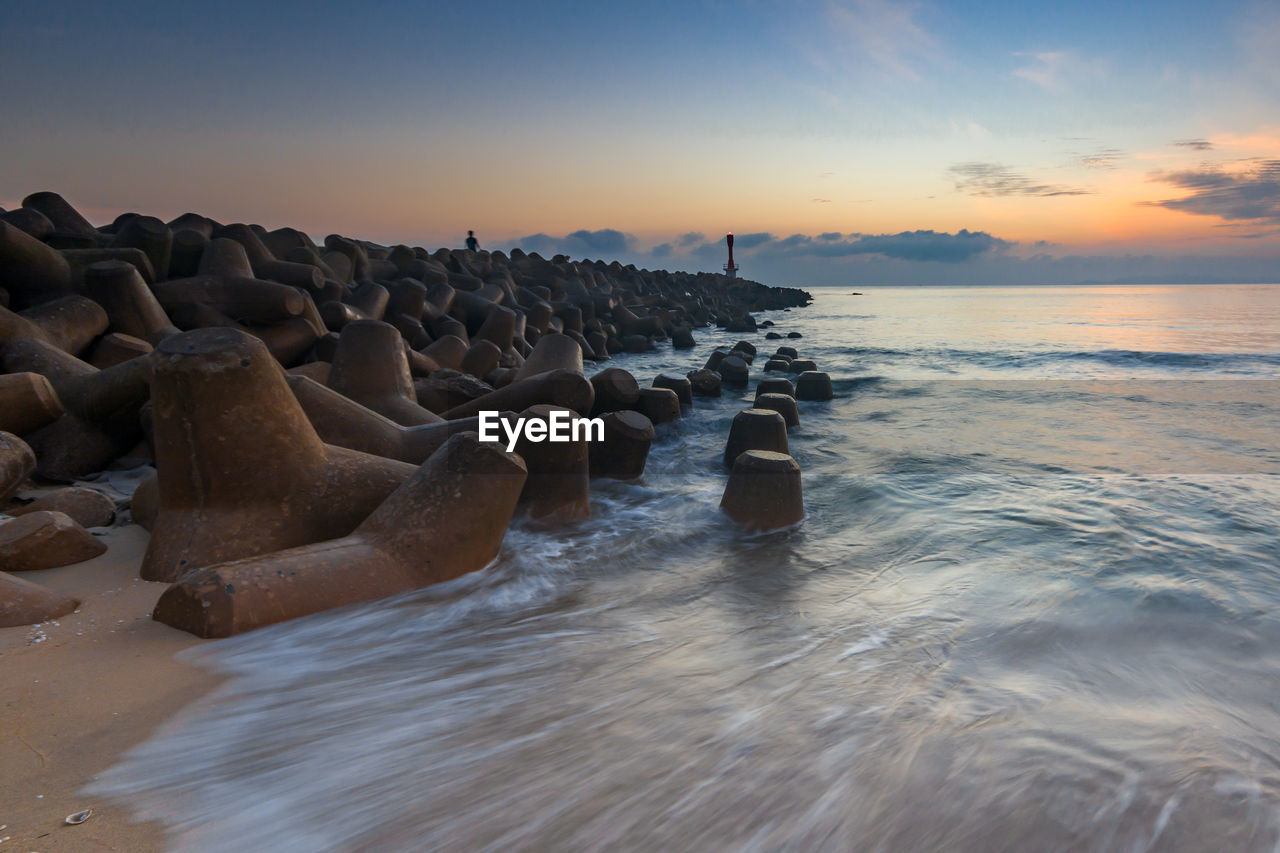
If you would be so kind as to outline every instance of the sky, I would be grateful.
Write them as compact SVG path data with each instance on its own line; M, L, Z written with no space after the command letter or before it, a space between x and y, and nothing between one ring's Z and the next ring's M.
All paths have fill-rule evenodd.
M795 0L791 2L424 2L302 3L47 2L0 0L0 78L7 82L0 113L0 207L15 207L30 191L55 190L100 225L129 209L167 219L190 210L221 220L296 226L318 237L335 232L389 244L457 247L472 228L483 246L631 262L651 268L715 271L725 262L724 233L733 231L743 276L773 284L1038 284L1086 282L1280 281L1280 2L891 2L887 0Z

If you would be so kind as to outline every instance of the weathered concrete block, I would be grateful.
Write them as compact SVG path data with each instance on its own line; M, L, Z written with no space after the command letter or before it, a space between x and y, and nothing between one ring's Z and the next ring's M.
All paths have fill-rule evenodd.
M89 359L91 365L101 370L141 357L147 356L153 351L153 347L147 341L125 334L113 332L103 336L94 346Z
M10 222L0 220L0 286L6 289L17 307L31 306L72 292L71 270L66 260L55 250Z
M99 471L134 445L141 437L139 410L148 398L151 369L150 359L134 359L100 370L49 344L35 340L21 340L7 345L0 360L6 370L38 372L49 379L64 408L64 416L26 436L39 461L37 472L47 479L68 481Z
M0 524L0 572L26 571L59 567L85 561L106 552L108 547L63 512L37 511Z
M651 385L655 388L664 388L674 391L677 395L682 406L692 406L693 400L693 392L692 383L689 377L663 373L654 378Z
M433 359L440 367L456 370L460 370L464 358L468 350L468 344L463 339L453 335L445 335L421 350L423 354Z
M693 394L705 397L720 397L722 381L719 373L709 369L698 369L685 374L690 381Z
M725 450L724 457L725 464L731 467L738 456L748 450L766 450L785 454L789 452L787 438L785 418L777 412L757 409L746 409L734 417Z
M415 380L414 385L416 398L421 406L437 414L444 413L463 404L480 398L495 391L493 387L469 374L446 368L441 368L432 372L428 377Z
M304 294L294 287L254 278L199 275L187 279L174 279L156 284L153 290L157 300L170 315L182 306L194 303L209 306L235 320L258 323L271 323L301 316L305 310Z
M45 511L63 513L84 528L109 526L114 522L116 514L115 503L110 497L96 490L82 487L67 487L43 496L32 502L20 507L11 507L3 511L15 517Z
M782 415L788 428L798 426L800 422L797 403L795 398L789 395L776 393L758 393L752 408L775 411Z
M807 359L797 359L792 360L789 365L788 370L790 373L799 374L809 371L816 371L816 364L813 360Z
M570 370L583 371L583 353L579 343L568 335L552 333L541 337L524 363L517 372L516 379L523 379L553 370Z
M640 388L634 408L646 416L655 426L676 420L681 417L681 409L679 397L676 392L668 388Z
M409 426L439 422L443 419L418 404L402 338L395 328L381 321L361 320L344 327L331 367L328 386L338 392L402 425Z
M731 354L720 361L716 370L721 376L723 384L738 387L745 387L749 382L749 365L736 354Z
M36 340L45 342L74 355L84 352L92 341L108 329L108 318L104 310L94 301L82 296L72 295L34 306L17 314L0 307L0 341Z
M474 434L464 433L452 437L348 537L204 568L188 573L163 594L153 613L156 620L203 637L222 637L336 607L382 597L443 581L485 567L496 557L527 475L521 457L504 452L497 444L479 442Z
M460 367L461 371L481 379L498 367L502 356L502 350L490 340L474 339L463 358Z
M290 388L319 436L325 443L415 464L421 464L454 434L479 430L478 416L417 426L405 427L306 377L292 375L287 377Z
M722 497L721 508L729 517L755 531L769 531L793 526L804 519L804 510L800 467L793 458L785 454L759 450L747 450L737 457Z
M565 442L535 441L523 432L516 445L515 451L525 462L529 474L518 501L532 519L553 523L569 522L590 517L590 491L589 442L581 435L578 440ZM566 411L565 407L537 404L524 410L519 417L549 423L552 410ZM568 410L571 417L576 417L576 412Z
M610 412L634 408L639 396L639 386L633 375L622 368L608 368L592 376L590 380L594 390L594 401L589 414L594 417Z
M516 381L481 397L454 407L445 412L444 417L449 420L473 416L484 410L506 410L521 411L537 404L547 404L559 406L578 412L590 412L594 399L594 387L580 372L569 370L556 370Z
M130 218L119 228L111 242L111 247L140 249L146 254L157 276L166 277L170 268L173 234L168 225L155 217L145 216L136 216Z
M654 427L647 417L638 411L624 410L607 413L603 416L604 430L604 441L589 443L589 467L591 476L623 480L633 480L642 477L654 435Z
M12 433L19 436L26 434L54 421L63 414L63 406L48 379L39 373L31 372L18 372L0 375L0 431Z
M22 578L0 572L0 628L13 627L36 624L60 617L72 612L79 606L79 601Z
M96 239L101 235L86 219L59 194L47 191L41 191L27 196L22 202L22 207L38 210L42 214L52 223L57 231L78 234Z
M37 466L37 459L31 447L19 437L7 432L0 432L0 503L7 500L35 471Z
M833 386L828 373L811 370L807 370L798 376L796 386L796 396L797 400L814 401L824 401L833 399Z
M780 394L795 397L795 387L791 381L782 377L768 377L760 380L756 389L756 393L757 399L760 395L769 393Z
M105 261L91 265L84 273L84 293L104 308L112 331L144 340L152 344L179 332L135 267L122 261Z
M283 371L258 339L230 329L202 329L165 339L153 356L155 371L152 387L154 441L158 474L158 510L142 569L144 579L172 581L190 568L243 558L350 533L414 470L408 464L323 444L287 385Z

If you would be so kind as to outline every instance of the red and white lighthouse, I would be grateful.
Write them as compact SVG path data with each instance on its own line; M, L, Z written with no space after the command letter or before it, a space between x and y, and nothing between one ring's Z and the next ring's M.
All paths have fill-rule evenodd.
M723 268L725 273L728 278L735 279L739 268L735 262L733 256L734 235L731 232L726 235L726 241L728 249L728 262Z

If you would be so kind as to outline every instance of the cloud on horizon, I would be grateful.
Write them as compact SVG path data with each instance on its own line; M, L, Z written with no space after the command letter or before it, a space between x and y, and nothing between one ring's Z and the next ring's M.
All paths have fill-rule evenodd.
M534 252L548 258L558 254L565 254L574 258L603 258L609 260L633 252L635 248L635 238L629 234L615 229L608 228L596 230L581 229L561 237L555 237L542 232L518 238L507 243L509 248L519 248L526 252Z
M1185 140L1172 141L1171 145L1199 151L1207 151L1214 150L1215 146L1209 140L1201 139L1189 139Z
M948 169L948 173L957 191L979 197L1027 196L1041 197L1073 196L1088 194L1088 190L1063 186L1037 183L1002 164L987 162L967 162L953 165Z
M1280 160L1262 160L1251 169L1233 173L1214 167L1154 174L1154 179L1192 192L1182 198L1143 202L1143 206L1155 206L1197 215L1216 216L1226 220L1251 220L1280 224Z
M1238 237L1251 248L1238 254L1087 254L1042 241L1019 243L984 232L962 229L953 233L924 229L878 234L827 232L781 236L762 231L735 236L735 253L747 278L777 285L1042 285L1096 282L1117 283L1277 282L1280 276L1280 230L1256 221L1249 223L1223 223L1224 236ZM718 272L727 257L724 239L692 241L693 232L669 238L647 249L633 236L617 229L581 230L559 237L539 233L508 243L549 257L562 252L575 259L615 260L653 269ZM1178 173L1177 180L1203 186L1205 192L1233 190L1252 179L1232 175ZM617 253L609 250L621 244L626 247Z
M894 234L868 234L852 233L846 236L838 232L825 232L814 236L796 233L782 239L766 233L735 236L735 250L744 249L743 257L766 258L771 260L837 258L861 255L877 255L897 260L954 264L970 260L983 254L1002 252L1013 247L1016 243L995 237L985 232L962 229L954 234L929 230L904 231ZM725 248L722 242L706 242L692 253L700 257L712 257L724 252Z

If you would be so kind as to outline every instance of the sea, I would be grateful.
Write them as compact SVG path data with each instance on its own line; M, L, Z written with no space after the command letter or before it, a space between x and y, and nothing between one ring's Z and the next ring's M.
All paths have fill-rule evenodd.
M594 483L590 520L552 531L516 522L493 566L446 584L201 645L182 656L229 679L121 760L90 788L165 823L173 849L204 851L629 851L1256 851L1280 849L1280 285L812 288L812 306L757 315L775 325L748 335L698 329L696 349L614 357L640 380L701 367L713 349L747 338L759 349L750 387L696 402L680 421L659 427L642 481ZM802 468L807 519L793 530L749 536L720 513L724 444L733 415L750 405L767 353L789 344L833 377L835 400L800 403L801 424L789 433L790 452Z

